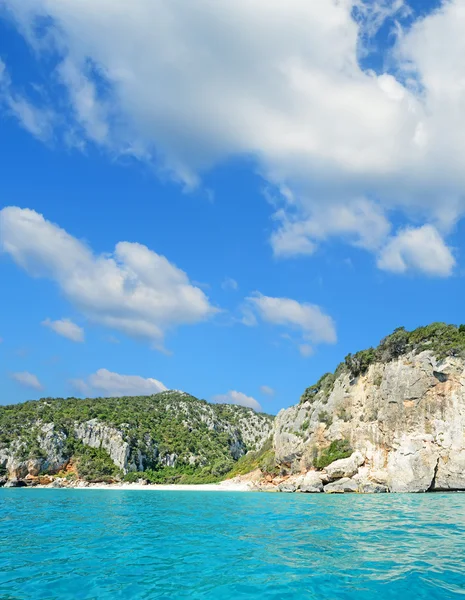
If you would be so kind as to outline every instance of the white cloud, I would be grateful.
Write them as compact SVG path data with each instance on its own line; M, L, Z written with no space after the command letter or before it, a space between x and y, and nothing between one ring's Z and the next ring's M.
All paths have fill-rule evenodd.
M272 324L290 327L300 332L304 339L307 339L315 343L335 343L337 339L335 325L333 319L328 315L324 313L320 307L307 303L299 303L298 301L288 298L270 297L257 293L247 299L250 308L263 320Z
M273 396L275 394L275 390L269 386L265 385L261 385L263 386L260 386L260 391L261 393L269 396Z
M83 395L90 396L101 395L111 397L133 396L144 395L152 395L167 390L163 383L155 379L131 375L123 375L100 368L97 372L89 376L86 380L78 379L71 380L72 385Z
M48 318L42 322L42 325L48 327L54 331L58 334L71 340L75 342L84 342L84 330L79 326L73 322L69 319L64 319L53 321Z
M105 147L113 154L130 154L166 170L188 186L196 184L200 172L236 154L253 156L268 183L288 190L272 241L276 255L311 254L321 242L337 235L376 254L388 235L390 210L403 214L405 223L432 224L444 235L465 212L464 136L465 98L463 55L465 51L465 0L444 1L439 9L402 32L402 17L408 10L400 0L362 3L358 0L195 0L188 3L178 0L83 0L74 3L59 0L2 0L40 57L54 47L63 58L56 74L67 90L72 112L65 120L87 140ZM398 19L397 41L385 62L396 76L361 69L359 59L370 47L370 37L390 14ZM22 107L10 108L32 132L42 130ZM44 17L40 33L35 18Z
M213 401L217 403L235 404L251 408L256 411L260 412L262 409L261 405L252 397L248 396L241 392L231 390L226 394L214 396Z
M32 388L36 390L42 390L43 387L36 375L26 371L21 372L16 372L11 374L12 379L13 379L18 383L24 387Z
M198 323L217 312L203 292L191 284L187 275L161 255L138 243L119 242L112 254L97 255L86 245L33 210L8 207L0 211L0 251L8 253L17 264L34 277L44 277L55 281L65 296L90 320L133 337L150 341L156 348L162 348L165 332L178 325Z
M21 127L42 141L48 140L52 134L55 118L53 112L47 108L41 108L28 101L24 96L13 91L11 81L4 62L0 58L0 106L3 105L7 113L16 118Z
M378 259L379 268L396 273L403 273L410 269L424 273L430 276L449 276L452 272L455 264L455 260L450 250L446 245L436 229L430 225L426 225L417 229L409 228L401 231L389 241L382 251Z
M344 204L340 204L318 207L308 219L302 219L300 215L296 220L291 220L285 210L280 209L276 212L274 217L280 224L279 228L272 234L271 241L275 256L284 256L313 254L317 247L317 242L336 236L343 237L355 245L370 250L376 250L388 236L391 226L378 205L363 199Z
M228 291L226 290L230 290L234 291L238 290L238 285L237 281L232 278L228 277L223 280L223 281L221 285L222 289Z

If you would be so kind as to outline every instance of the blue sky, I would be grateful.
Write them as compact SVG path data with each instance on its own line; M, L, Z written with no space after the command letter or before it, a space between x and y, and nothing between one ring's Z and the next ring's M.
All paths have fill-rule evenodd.
M410 328L433 321L462 322L464 180L461 160L465 92L460 83L465 3L387 2L365 3L299 0L251 3L196 0L186 12L179 2L86 0L78 2L4 0L0 5L0 134L2 142L0 190L0 269L3 309L0 313L0 403L7 404L37 397L148 393L165 387L184 390L204 399L240 402L273 413L298 401L301 392L350 353L375 344L398 325Z

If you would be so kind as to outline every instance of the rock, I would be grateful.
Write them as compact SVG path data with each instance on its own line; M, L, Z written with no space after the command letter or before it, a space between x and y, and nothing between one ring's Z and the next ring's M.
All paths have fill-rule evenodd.
M42 466L42 460L36 459L31 459L27 461L27 465L28 475L35 476L36 478L39 474L41 470Z
M21 479L15 478L11 478L5 483L4 487L7 488L15 488L26 487L26 482Z
M326 473L330 481L342 478L349 478L356 474L360 466L364 463L365 459L363 455L359 452L355 452L349 457L344 459L340 459L332 463L325 468Z
M0 477L0 487L4 487L8 480L6 476L4 477Z
M387 486L371 481L359 481L358 484L358 491L365 494L378 493L389 493Z
M319 493L323 491L323 484L322 480L320 476L317 472L313 471L309 471L302 479L299 488L301 492L306 493Z
M279 491L285 493L292 493L296 491L296 487L292 484L282 484L278 486Z
M130 446L124 439L121 431L101 423L96 418L82 423L76 424L74 430L76 437L86 445L95 448L102 448L106 450L117 467L121 469L126 473L128 469L128 461L130 454Z
M370 480L374 482L375 483L387 486L388 481L389 477L387 471L379 470L375 470L377 471L369 471L368 478Z
M51 484L53 481L53 479L51 477L47 476L39 476L38 481L40 486L41 485L46 486Z
M398 449L389 454L387 471L388 473L388 484L391 491L395 493L416 492L424 492L430 489L434 484L435 472L439 459L438 452L431 439L425 439L425 436L415 438L404 436Z
M444 455L439 457L434 482L432 488L435 491L461 490L465 490L465 450L461 449L451 449Z
M348 478L343 478L328 484L324 486L324 493L347 493L358 492L358 483L352 479Z
M305 485L300 487L300 492L305 493L319 493L323 492L323 485L321 481L319 486L310 486Z
M265 483L258 486L257 485L257 490L263 492L275 492L280 491L277 486L273 485L269 483Z
M38 485L39 483L39 478L34 476L30 474L28 474L25 478L24 480L26 483L28 487L34 487Z

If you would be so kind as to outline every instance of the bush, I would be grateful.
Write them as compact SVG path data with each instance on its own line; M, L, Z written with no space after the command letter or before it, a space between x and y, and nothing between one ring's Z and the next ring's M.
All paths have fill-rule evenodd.
M326 424L329 428L331 426L333 421L332 417L329 413L325 411L321 411L319 414L319 421Z
M102 448L92 448L81 444L76 453L76 467L79 477L90 482L95 482L110 481L121 476L121 471L116 466L107 452Z
M330 373L326 373L319 379L317 383L307 388L302 395L300 401L301 403L308 402L313 402L316 400L316 396L320 394L320 391L323 397L327 398L331 392L333 388L334 384L336 378L334 374Z
M318 469L323 469L334 461L351 456L353 451L348 440L333 440L329 447L321 451L314 462L314 466Z

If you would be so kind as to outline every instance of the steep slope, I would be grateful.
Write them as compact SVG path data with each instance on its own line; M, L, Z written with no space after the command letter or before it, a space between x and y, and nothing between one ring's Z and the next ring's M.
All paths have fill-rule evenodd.
M310 469L323 470L322 483L343 478L353 478L367 488L372 484L382 484L392 492L415 492L433 490L465 490L465 328L436 323L410 332L400 328L382 341L380 346L348 356L333 374L328 374L304 392L300 404L280 412L275 420L273 442L276 463L283 472L304 473ZM344 459L332 465L334 459Z
M250 450L259 450L270 435L273 417L240 406L210 404L182 392L168 391L148 397L81 399L46 399L15 405L0 407L0 468L11 477L36 476L40 473L55 473L66 468L70 474L93 480L124 476L129 473L146 472L154 479L176 481L216 479L230 470L238 459Z

